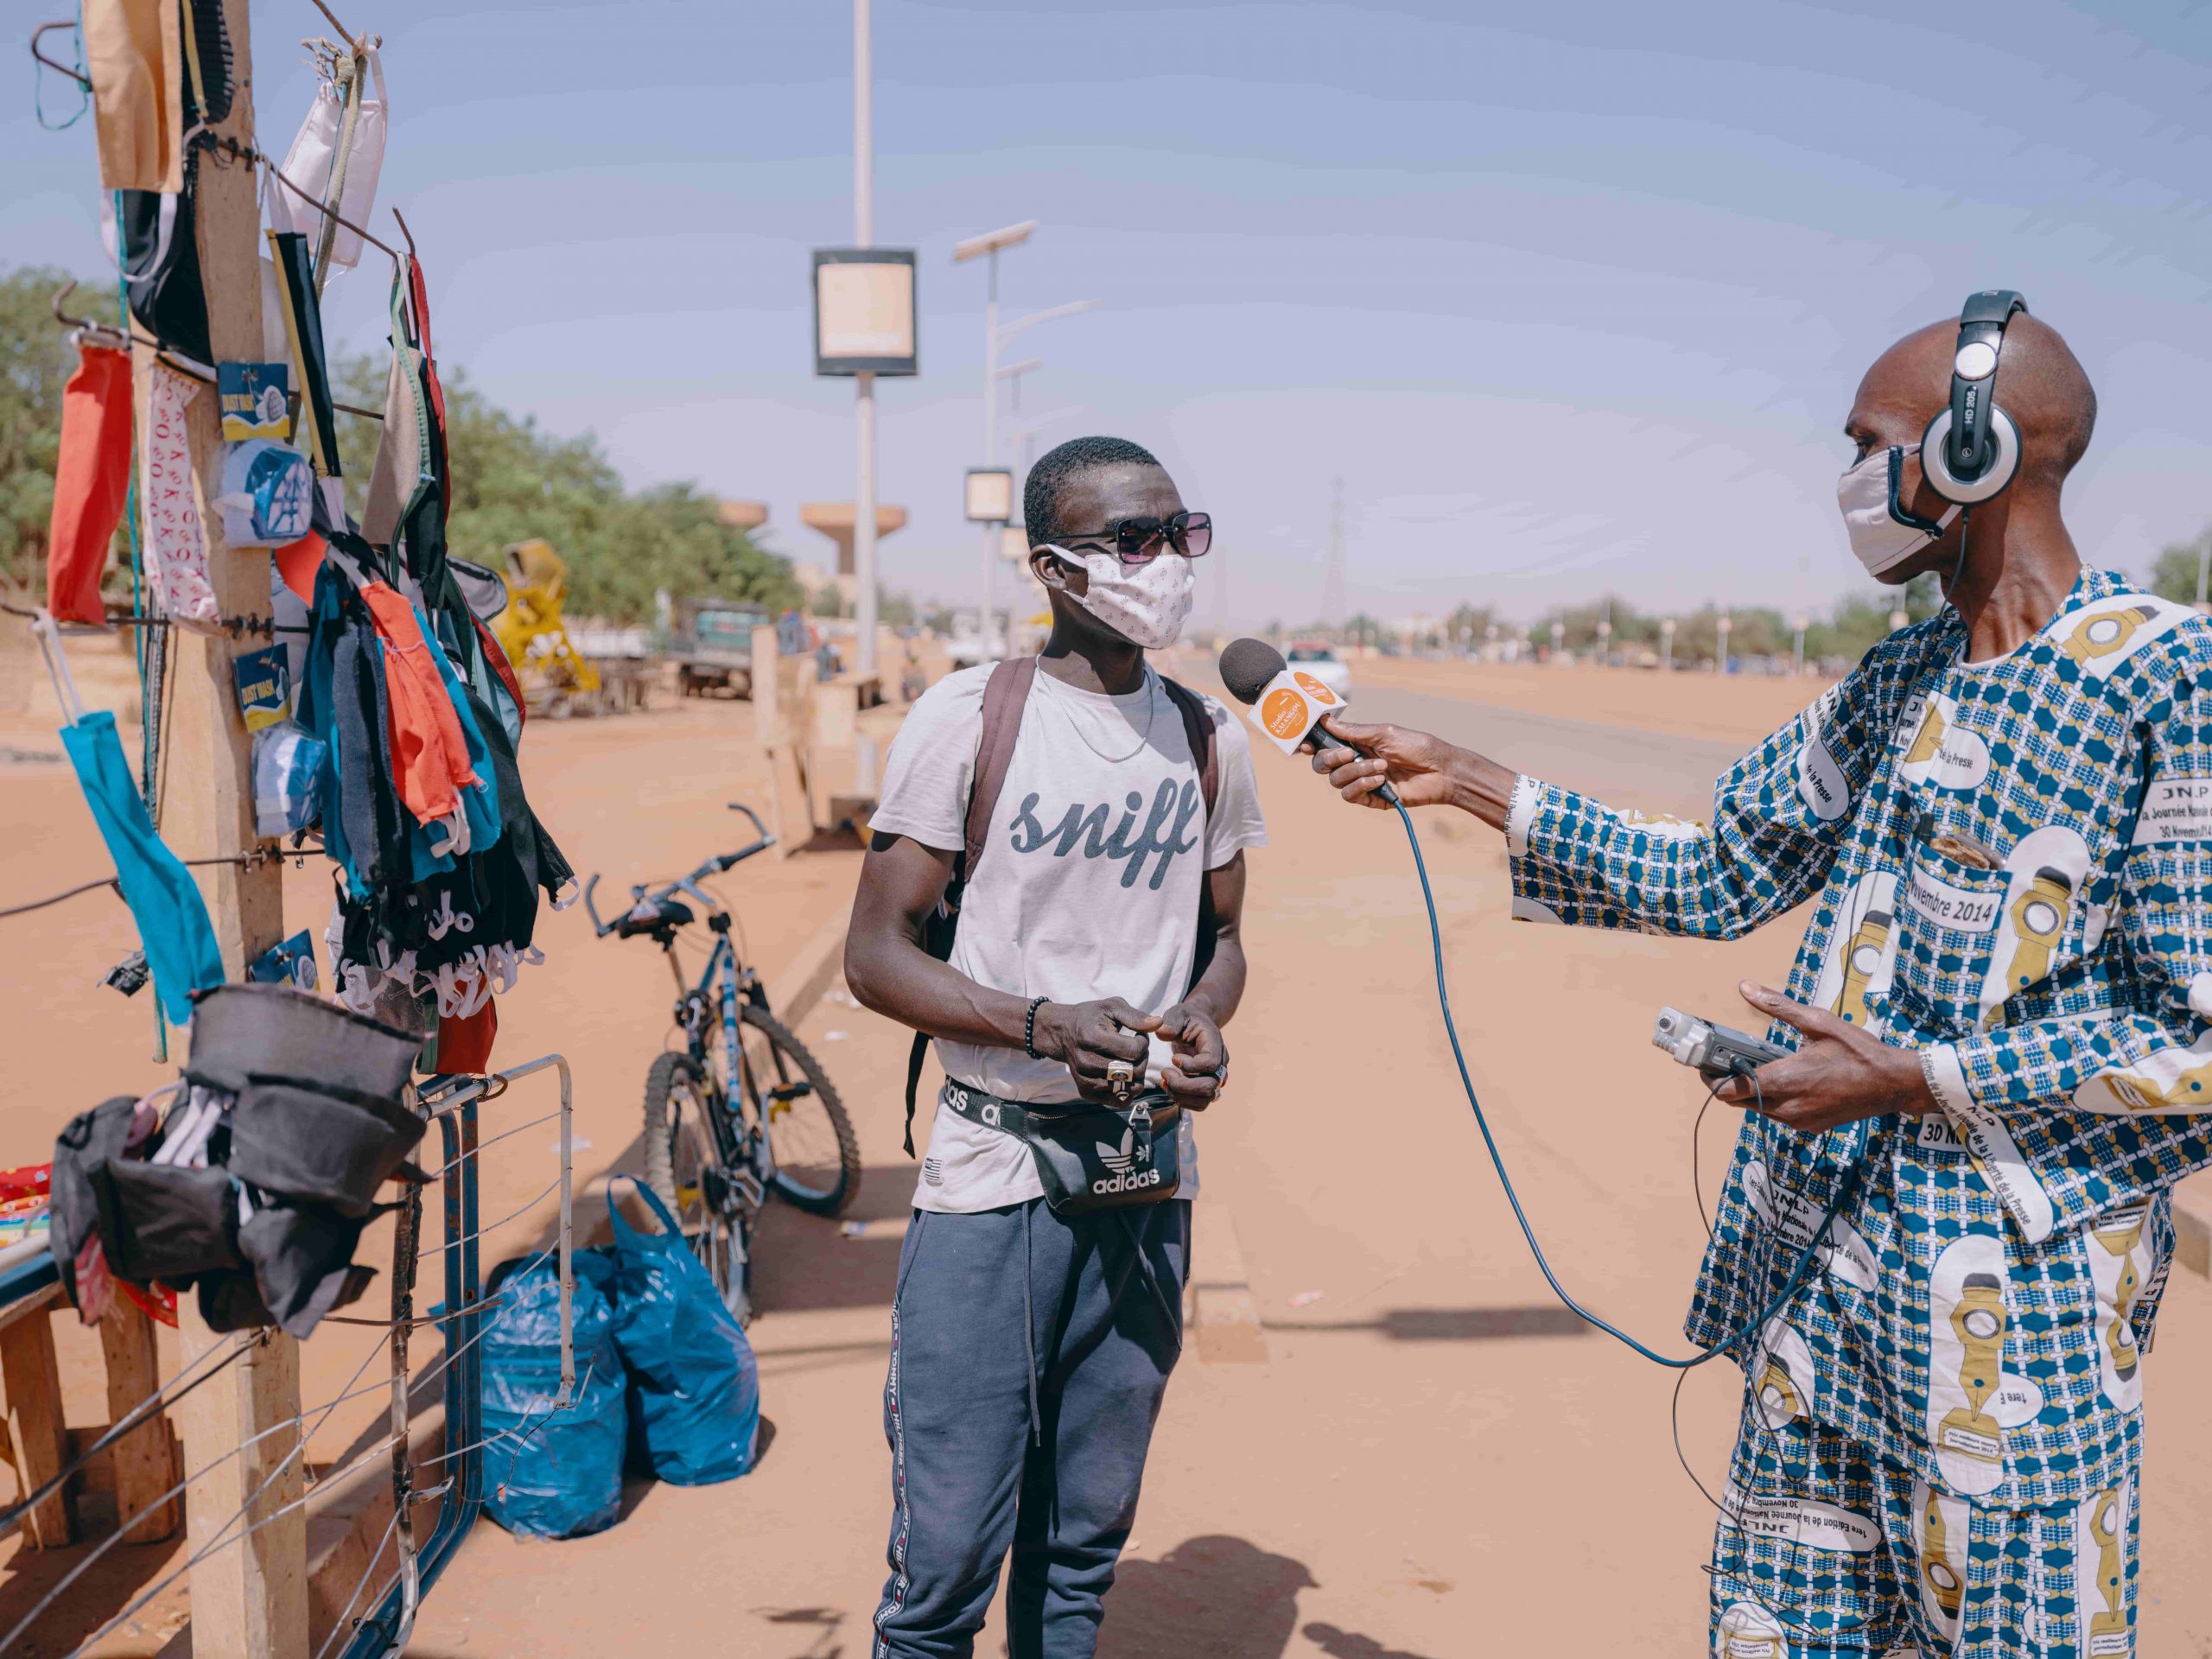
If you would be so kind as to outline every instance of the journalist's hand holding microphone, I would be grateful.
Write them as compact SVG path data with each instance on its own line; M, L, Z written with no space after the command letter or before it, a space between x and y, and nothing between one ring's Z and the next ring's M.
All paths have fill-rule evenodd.
M1363 725L1329 715L1320 723L1312 764L1347 801L1386 810L1390 804L1378 791L1388 782L1406 806L1456 805L1503 829L1516 775L1497 763L1428 734L1388 724Z

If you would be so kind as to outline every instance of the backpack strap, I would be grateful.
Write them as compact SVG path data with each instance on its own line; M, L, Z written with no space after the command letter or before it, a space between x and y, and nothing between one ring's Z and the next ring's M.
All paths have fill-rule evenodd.
M1199 772L1202 796L1209 818L1215 810L1218 798L1219 773L1216 728L1211 713L1200 696L1173 679L1160 676L1162 686L1182 715L1191 753Z
M971 879L988 839L990 826L1018 740L1022 716L1037 673L1038 658L1033 656L996 664L986 685L982 709L982 728L965 826L963 866L955 874L963 886Z
M1191 753L1198 770L1201 791L1209 827L1218 799L1219 772L1217 733L1212 716L1203 698L1179 683L1162 675L1160 683L1183 717ZM1209 883L1202 871L1196 935L1190 984L1194 986L1210 965L1214 953L1216 919Z
M940 961L949 959L957 930L958 912L964 889L982 856L1019 736L1022 716L1037 672L1038 658L1031 656L995 664L987 682L982 704L981 729L964 827L964 843L943 900L925 929L925 948ZM916 1156L912 1133L920 1077L931 1039L927 1034L917 1031L911 1044L907 1066L904 1150L910 1158Z

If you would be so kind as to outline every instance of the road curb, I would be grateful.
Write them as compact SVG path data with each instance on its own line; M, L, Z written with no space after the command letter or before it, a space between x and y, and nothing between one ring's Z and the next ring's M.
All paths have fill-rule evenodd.
M841 975L849 917L842 908L805 944L771 984L772 1013L785 1024L795 1029Z
M1198 1359L1205 1363L1268 1363L1266 1341L1229 1205L1217 1198L1209 1203L1192 1205L1192 1263L1203 1266L1204 1277L1192 1276L1185 1295L1185 1325L1197 1331Z

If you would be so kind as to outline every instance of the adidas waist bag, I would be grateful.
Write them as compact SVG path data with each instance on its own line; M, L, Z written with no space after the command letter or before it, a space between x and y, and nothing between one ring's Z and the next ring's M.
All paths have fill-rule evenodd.
M1174 1197L1179 1185L1179 1135L1181 1109L1161 1090L1143 1090L1125 1109L1077 1101L1043 1109L1003 1099L970 1085L948 1079L939 1099L963 1119L1020 1139L1032 1155L1049 1207L1055 1215L1071 1216L1154 1203Z

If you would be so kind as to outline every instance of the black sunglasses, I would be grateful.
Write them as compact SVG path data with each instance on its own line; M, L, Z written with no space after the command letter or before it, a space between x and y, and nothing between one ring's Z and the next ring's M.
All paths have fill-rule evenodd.
M1167 547L1191 560L1202 556L1210 550L1211 531L1210 513L1184 511L1163 519L1151 516L1127 518L1097 532L1085 532L1060 543L1071 550L1107 550L1106 539L1122 563L1135 565L1148 563Z

